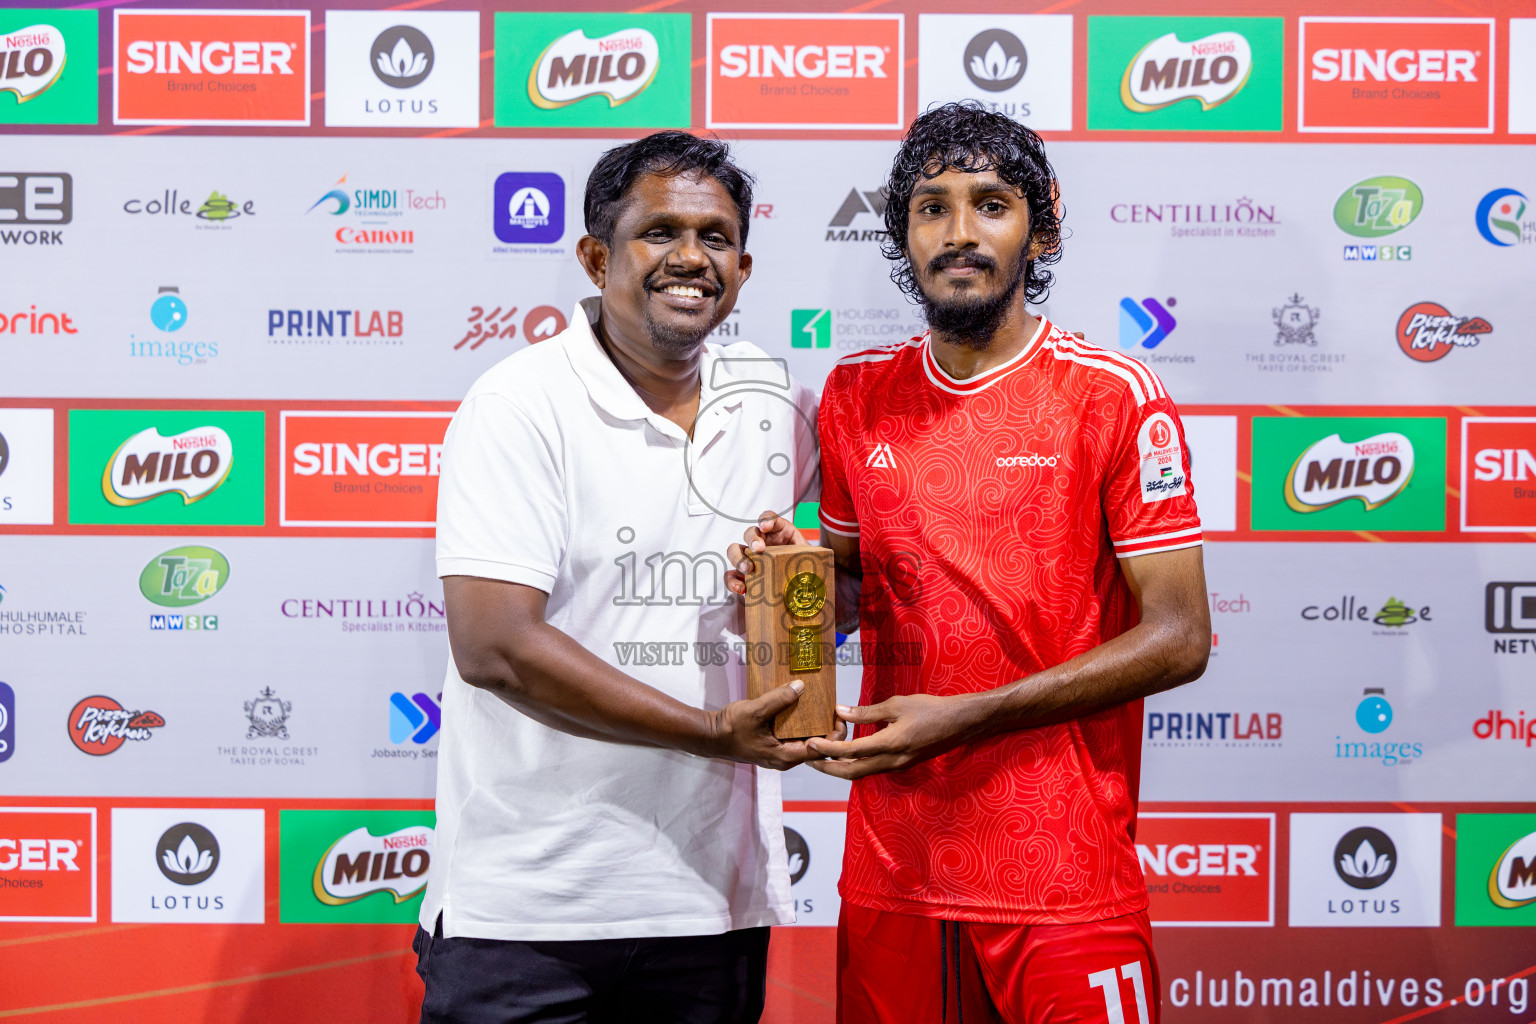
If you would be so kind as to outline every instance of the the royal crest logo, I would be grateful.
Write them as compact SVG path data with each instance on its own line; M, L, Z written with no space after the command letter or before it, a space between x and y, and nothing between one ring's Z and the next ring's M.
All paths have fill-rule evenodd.
M1405 309L1397 321L1396 338L1401 350L1412 359L1422 362L1433 362L1445 357L1455 348L1470 348L1478 345L1481 336L1493 332L1493 326L1483 317L1453 315L1445 307L1433 302L1418 302Z
M1277 331L1274 344L1278 346L1298 344L1315 347L1317 343L1313 330L1320 317L1320 309L1306 305L1300 293L1292 295L1284 306L1272 309L1272 315Z
M1223 31L1189 42L1181 41L1175 33L1168 33L1155 39L1140 50L1127 65L1121 84L1121 99L1126 107L1136 112L1151 112L1186 99L1196 99L1204 111L1226 102L1237 94L1247 82L1253 66L1252 49L1246 37L1237 32Z
M246 739L266 738L286 740L290 738L285 724L292 710L292 702L280 699L270 687L265 687L255 700L246 701L243 706L249 724Z
M322 904L337 906L352 903L374 893L388 892L396 904L406 902L424 889L430 861L434 829L424 825L415 825L380 836L361 826L332 843L316 866L312 883L313 894Z
M64 70L66 55L65 35L53 25L37 24L0 35L0 92L13 92L18 103L26 103L54 85Z
M649 31L636 26L590 40L583 29L577 29L560 36L542 52L530 72L527 88L529 101L541 109L558 109L592 96L605 97L609 107L617 107L642 93L655 77L660 61L660 48L656 37Z
M113 698L101 695L93 695L78 702L71 710L67 723L68 732L73 743L82 752L95 756L103 756L114 752L127 741L145 741L152 738L153 730L164 726L166 722L162 716L151 710L129 711Z
M217 426L202 426L166 437L153 427L135 433L114 452L103 473L102 492L107 501L116 506L137 505L164 494L180 494L184 504L190 504L208 496L226 480L233 463L233 445L228 432Z
M1305 449L1293 465L1285 483L1285 501L1296 512L1315 512L1352 499L1360 500L1367 510L1377 509L1399 495L1408 485L1414 471L1414 448L1408 437L1399 432L1385 432L1354 442L1344 442L1337 433L1316 442Z

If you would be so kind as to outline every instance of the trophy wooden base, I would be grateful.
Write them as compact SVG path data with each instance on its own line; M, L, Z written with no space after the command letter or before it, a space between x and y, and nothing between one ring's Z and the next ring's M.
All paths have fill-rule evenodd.
M798 545L768 548L765 552L750 555L755 570L748 579L745 600L745 625L748 695L754 698L799 679L806 686L795 705L775 718L774 735L781 739L800 739L826 735L835 729L836 680L835 649L835 573L831 549L818 546Z

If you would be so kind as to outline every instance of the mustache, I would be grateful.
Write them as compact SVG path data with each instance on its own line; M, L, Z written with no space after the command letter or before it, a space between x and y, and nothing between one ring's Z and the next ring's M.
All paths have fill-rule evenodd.
M931 274L937 274L952 266L958 265L971 266L983 271L994 271L998 265L995 259L978 252L963 252L952 251L939 254L927 264L927 271Z

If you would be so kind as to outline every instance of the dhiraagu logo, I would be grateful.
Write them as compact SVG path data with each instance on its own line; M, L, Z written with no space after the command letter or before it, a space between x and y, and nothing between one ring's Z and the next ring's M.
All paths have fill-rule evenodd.
M280 920L284 923L411 923L417 921L432 854L435 818L431 811L283 810L280 815Z
M217 594L228 580L230 569L228 559L220 552L209 547L187 546L167 551L153 558L141 573L139 584L142 595L152 603L165 607L178 608L201 603Z
M1423 193L1415 183L1400 177L1385 176L1367 179L1349 187L1337 200L1334 209L1334 219L1337 226L1350 235L1366 238L1375 238L1392 234L1408 226L1422 212L1424 201Z

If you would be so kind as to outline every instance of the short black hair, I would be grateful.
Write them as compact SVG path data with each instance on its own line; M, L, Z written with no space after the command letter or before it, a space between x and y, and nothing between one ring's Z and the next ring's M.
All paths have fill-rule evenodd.
M993 169L1004 182L1020 190L1028 204L1032 242L1042 242L1041 254L1027 263L1023 285L1027 301L1038 302L1047 295L1055 277L1046 267L1059 261L1061 254L1061 216L1057 178L1045 155L1043 142L1035 132L1008 116L988 110L973 100L936 106L921 115L911 124L890 171L885 212L888 237L882 244L883 254L895 264L891 277L909 298L920 299L920 292L906 251L911 197L919 180L930 180L947 170L974 173Z
M752 206L754 178L732 161L729 147L717 138L696 136L682 131L670 130L655 133L605 152L593 167L587 182L584 201L584 216L587 233L611 246L615 226L623 210L627 193L638 178L648 174L671 175L690 174L715 178L731 197L738 211L741 247L745 248Z

